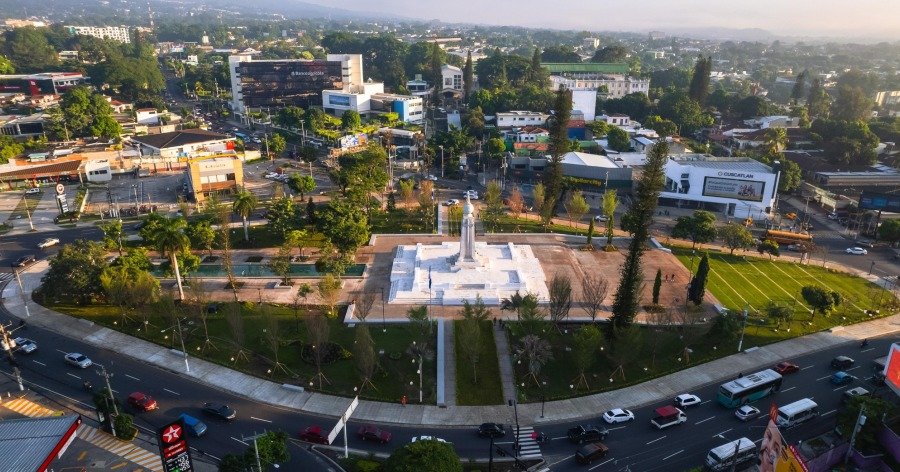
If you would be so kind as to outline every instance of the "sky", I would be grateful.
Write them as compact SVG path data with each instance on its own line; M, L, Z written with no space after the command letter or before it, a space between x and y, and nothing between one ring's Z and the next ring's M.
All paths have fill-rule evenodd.
M759 28L780 36L819 36L856 38L873 37L900 40L900 0L548 0L305 0L312 3L353 10L394 13L401 16L426 20L437 19L447 22L458 22L597 31L631 31L638 32L719 27L738 29Z

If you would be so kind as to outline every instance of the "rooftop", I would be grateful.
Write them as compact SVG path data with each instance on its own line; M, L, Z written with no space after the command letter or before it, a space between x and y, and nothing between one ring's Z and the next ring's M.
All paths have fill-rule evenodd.
M747 158L721 157L717 157L696 153L688 153L690 154L671 155L670 160L684 166L707 168L733 171L758 172L771 173L772 169L768 166L754 160Z
M630 71L627 63L541 63L543 67L547 68L550 73L587 73L610 74L626 74Z
M59 448L67 441L81 422L80 415L68 415L57 417L16 419L0 421L0 457L3 457L3 470L15 470L19 471L42 470L54 459L59 452Z
M228 135L197 129L192 129L149 135L131 137L133 141L158 149L168 148L207 142L232 139Z
M587 166L590 167L615 168L620 168L609 157L605 156L581 152L571 151L564 155L562 159L563 164Z

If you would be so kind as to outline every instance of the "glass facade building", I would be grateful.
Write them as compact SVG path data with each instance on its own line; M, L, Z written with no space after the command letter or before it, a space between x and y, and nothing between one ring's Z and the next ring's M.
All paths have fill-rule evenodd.
M244 108L257 108L291 106L299 106L305 108L322 105L322 90L342 89L343 83L342 63L338 61L318 60L308 61L288 60L254 61L248 62L239 62L235 68L235 78L239 81L241 98Z

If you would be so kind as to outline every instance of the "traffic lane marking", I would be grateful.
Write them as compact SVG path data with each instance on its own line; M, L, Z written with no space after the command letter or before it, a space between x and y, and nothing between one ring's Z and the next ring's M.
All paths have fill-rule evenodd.
M830 373L829 375L816 379L816 381L819 381L830 378L832 376Z
M798 387L795 386L793 387L791 387L787 389L781 390L782 393L785 392L792 390Z
M720 437L726 433L727 433L733 430L733 428L731 428L729 429L713 435L712 437L714 438L716 437Z
M599 464L588 469L589 471L597 468L614 460L615 459L609 459Z
M847 369L843 370L846 372L848 372L857 369L861 367L862 366L858 365L857 366Z
M172 394L180 396L181 395L177 392L170 390L166 388L163 388L163 390Z
M806 370L810 368L814 367L814 365L808 365L810 366L803 367L800 369L801 371Z
M140 381L140 379L136 377L132 376L128 374L125 374L125 376L130 378L136 381Z
M681 453L684 452L684 449L674 453L661 459L662 460L664 461Z
M715 418L715 416L713 416L695 423L695 425L698 425L707 421L711 420Z
M702 405L703 405L707 403L711 402L711 400L708 400L704 401L698 404L700 405L697 406Z
M835 409L830 411L829 411L821 415L822 416L826 416L830 414L834 413L838 410Z
M264 419L251 416L250 418L253 419L260 421L266 422L268 423L272 423L272 421Z
M82 380L82 378L76 375L69 372L67 372L67 375L71 376L77 379Z
M230 438L246 446L247 446L251 445L242 440L232 437Z
M871 351L877 349L873 347L873 348L866 349L861 351L863 353Z
M36 360L31 360L34 362L40 365L45 366L46 366L46 364Z
M666 435L665 435L661 437L646 443L648 445L654 443L667 437Z
M574 454L567 456L555 462L546 465L549 468L561 462L574 458Z

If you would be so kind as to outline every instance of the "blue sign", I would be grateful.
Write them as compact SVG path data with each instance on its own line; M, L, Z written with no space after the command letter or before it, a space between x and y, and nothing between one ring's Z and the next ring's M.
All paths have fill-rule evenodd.
M341 106L350 107L350 97L346 96L329 95L329 105Z
M859 208L865 210L873 210L900 213L900 195L885 194L869 192L863 192L860 197L859 204Z

